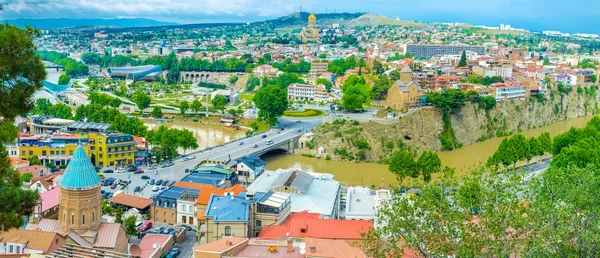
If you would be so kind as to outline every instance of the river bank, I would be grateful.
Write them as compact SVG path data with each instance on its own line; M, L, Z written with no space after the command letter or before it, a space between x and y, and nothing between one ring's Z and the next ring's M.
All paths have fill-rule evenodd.
M298 154L294 155L278 154L267 154L264 159L267 164L266 168L272 170L279 168L290 168L316 172L333 174L338 181L349 185L380 186L382 177L385 185L397 184L396 178L392 173L388 171L388 165L375 163L361 163L344 161L328 160L306 157ZM490 139L472 144L461 148L450 151L442 151L438 152L442 165L452 167L456 169L456 175L460 177L465 175L469 172L469 168L485 163L489 157L496 151L503 139L510 136L504 136ZM518 132L526 137L537 136L544 132L549 132L552 137L568 131L571 127L582 128L595 116L586 116L557 122L550 125ZM438 176L434 175L433 180Z

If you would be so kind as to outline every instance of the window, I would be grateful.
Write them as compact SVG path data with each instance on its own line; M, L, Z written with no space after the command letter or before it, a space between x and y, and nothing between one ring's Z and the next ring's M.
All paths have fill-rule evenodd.
M50 155L54 155L54 151L52 149L50 152ZM31 154L30 153L30 155L31 155Z
M231 228L230 226L226 226L225 229L225 236L231 236Z
M16 253L21 253L20 247L21 248L20 246L16 246Z
M42 156L46 156L47 155L47 151L43 150L42 152Z
M182 216L182 223L184 224L188 223L186 221L187 217L186 216Z
M164 212L163 215L163 217L167 218L166 217L166 212Z
M172 213L172 219L176 218L175 217L175 213L173 211Z
M189 224L190 224L194 225L194 221L193 217L190 216L189 219Z
M9 253L13 253L13 245L9 245Z
M188 207L188 212L193 212L193 206L191 205L189 206Z
M75 218L74 213L72 213L71 219L71 223L73 226L74 222L74 216Z
M95 213L96 212L92 211L92 223L95 222Z
M65 151L61 151L61 155L65 155Z
M82 214L82 225L85 225L85 214Z
M184 204L182 204L182 211L185 211L186 207L186 205Z
M69 151L69 155L73 155L73 151L71 151L73 150Z
M256 222L256 226L258 227L262 227L262 221L261 220L257 220Z
M33 151L29 151L29 155L32 156L33 155Z
M26 155L26 151L22 151L22 156L25 156Z
M67 213L63 212L63 221L66 221L66 214Z

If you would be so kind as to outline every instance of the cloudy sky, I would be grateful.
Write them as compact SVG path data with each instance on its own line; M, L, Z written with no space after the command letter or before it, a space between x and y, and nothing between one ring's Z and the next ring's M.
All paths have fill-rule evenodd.
M406 20L413 20L429 22L463 22L486 25L510 24L514 27L523 27L534 30L559 30L567 32L577 32L600 33L600 0L574 0L570 1L558 0L0 0L5 10L0 13L0 19L31 18L129 18L136 17L182 23L215 22L239 22L263 20L281 16L291 13L301 5L303 10L316 13L333 12L368 12Z

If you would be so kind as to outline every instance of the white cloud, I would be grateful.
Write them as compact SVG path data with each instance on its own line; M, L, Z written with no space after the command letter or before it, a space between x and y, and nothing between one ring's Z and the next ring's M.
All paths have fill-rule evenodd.
M78 18L99 18L132 17L154 18L159 17L172 20L187 20L220 19L224 17L231 19L246 19L281 16L291 13L300 1L296 0L0 0L6 9L1 14L5 19L18 18L57 18L61 17Z

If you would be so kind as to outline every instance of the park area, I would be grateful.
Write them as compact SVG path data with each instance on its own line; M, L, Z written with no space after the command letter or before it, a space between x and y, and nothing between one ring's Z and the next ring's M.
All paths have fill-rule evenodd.
M306 110L298 111L288 111L283 114L283 116L288 117L301 118L316 117L324 115L325 113L324 111L312 109L304 109Z

